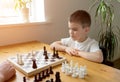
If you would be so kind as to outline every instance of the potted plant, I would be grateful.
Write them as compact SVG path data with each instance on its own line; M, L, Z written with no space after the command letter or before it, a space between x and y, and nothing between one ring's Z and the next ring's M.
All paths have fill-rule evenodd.
M18 9L21 13L22 17L24 21L25 22L29 22L29 12L30 2L31 4L32 0L14 0L15 2L15 9L17 10Z
M96 7L95 14L95 19L97 22L97 24L99 20L99 24L101 29L98 34L99 38L99 46L103 49L103 48L107 50L103 50L104 55L106 55L104 58L104 63L109 65L113 65L111 61L112 61L115 54L114 53L116 47L118 47L118 40L119 36L117 35L120 35L120 28L118 26L114 26L114 25L113 23L115 14L114 13L114 5L113 7L112 2L113 0L95 0L93 4L90 8L90 10L94 7ZM117 1L120 2L120 0L115 0L113 1ZM117 30L114 29L116 28Z

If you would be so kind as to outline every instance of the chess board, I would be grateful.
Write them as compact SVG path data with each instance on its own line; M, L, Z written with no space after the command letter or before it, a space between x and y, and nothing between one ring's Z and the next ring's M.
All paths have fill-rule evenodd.
M8 61L13 64L16 68L18 70L27 76L31 76L36 74L50 67L51 65L53 67L60 64L66 60L66 58L60 56L60 58L53 58L53 53L47 52L48 58L49 59L45 59L43 54L44 52L45 51L42 50L34 52L34 56L32 53L24 54L22 54L22 57L23 65L21 65L16 62L18 62L17 55L16 57L12 57L8 58ZM32 60L33 56L36 60L37 68L33 69L35 68L32 68L33 63Z

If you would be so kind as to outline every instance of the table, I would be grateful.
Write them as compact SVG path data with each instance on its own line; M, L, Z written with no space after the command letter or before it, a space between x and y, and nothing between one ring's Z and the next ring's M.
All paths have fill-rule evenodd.
M78 63L80 65L86 65L87 67L87 71L88 75L83 79L78 78L74 78L70 76L68 76L61 72L61 65L59 65L53 68L54 73L58 71L60 72L60 74L62 82L119 82L120 80L120 70L117 69L103 64L92 62L87 60L80 57L70 56L67 54L63 52L60 52L60 56L61 55L67 58L68 62L71 60L73 60L73 62ZM4 61L9 57L14 56L16 56L17 53L27 53L33 50L38 50L43 49L43 46L46 46L48 51L52 51L49 46L50 45L41 42L35 41L31 41L33 42L29 42L17 44L5 46L1 46L0 49L0 63ZM22 80L24 76L24 74L23 74L17 70L16 71L16 76L10 79L9 82L23 82ZM48 79L52 78L55 79L55 74L54 74L49 77L48 77L41 82L45 82ZM34 78L32 77L28 77L29 82L33 82Z

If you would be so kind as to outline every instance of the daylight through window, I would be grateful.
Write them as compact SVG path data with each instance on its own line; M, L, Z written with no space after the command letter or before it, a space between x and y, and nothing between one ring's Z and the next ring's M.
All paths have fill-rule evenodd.
M20 11L16 10L15 7L15 2L14 1L16 0L0 0L0 24L10 24L21 23L25 22L21 16L21 15ZM29 6L29 22L44 22L45 20L44 5L44 0L32 0L32 1Z

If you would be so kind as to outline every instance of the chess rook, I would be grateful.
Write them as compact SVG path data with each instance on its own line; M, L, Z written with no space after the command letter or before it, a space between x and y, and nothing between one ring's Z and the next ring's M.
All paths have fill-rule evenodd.
M22 55L17 54L17 62L19 65L23 65L24 64L22 59Z

